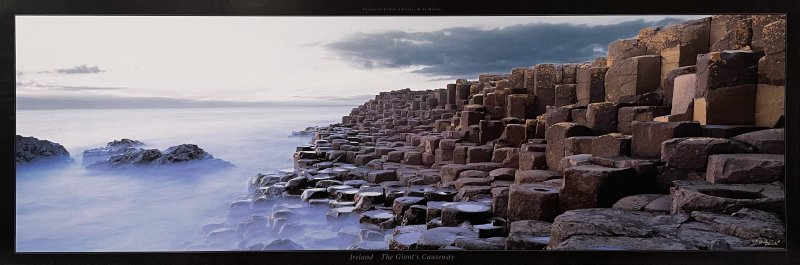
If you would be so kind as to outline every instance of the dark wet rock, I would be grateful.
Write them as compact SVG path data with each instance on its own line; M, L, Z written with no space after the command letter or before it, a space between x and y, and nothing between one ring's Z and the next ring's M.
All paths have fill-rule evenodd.
M550 239L550 233L552 224L546 222L534 220L519 220L511 223L509 227L509 234L506 240L506 244L505 246L507 250L540 250L546 247Z
M485 194L490 194L492 187L489 185L476 185L474 186L463 186L453 198L454 201L467 201L474 197L478 195Z
M107 169L137 166L174 165L197 161L201 161L205 164L212 164L221 167L229 167L233 165L221 159L217 159L196 145L192 144L184 144L171 147L162 152L156 149L129 149L122 154L110 157L108 160L95 163L89 166L89 168L98 169Z
M481 238L505 237L507 234L505 223L501 224L496 224L493 219L493 223L470 225L474 232L478 233L480 239ZM503 220L501 219L494 219L497 220Z
M112 156L124 154L126 152L135 150L139 147L146 145L140 141L128 139L122 138L124 139L111 141L104 147L85 150L83 153L83 164L90 164L99 161L106 160Z
M393 202L392 209L395 215L402 217L407 210L414 205L424 205L428 202L424 197L418 197L404 196L396 198Z
M492 212L491 207L481 203L471 202L457 202L449 204L443 205L441 214L442 226L454 227L457 226L463 222L468 221L472 224L479 224L488 223L490 218L492 217Z
M386 200L382 187L374 187L366 188L362 187L359 192L354 195L354 199L356 203L356 208L361 211L366 211L371 209L378 205L383 205Z
M404 213L400 222L400 225L414 225L425 224L427 221L427 206L423 205L411 205Z
M468 229L461 227L438 227L436 228L428 229L421 234L417 242L417 249L428 250L435 250L442 249L449 246L453 246L456 240L460 238L478 238L478 235L474 232Z
M417 242L422 234L426 229L426 225L410 225L408 226L399 226L394 229L388 243L389 243L389 249L394 250L412 250L417 248Z
M674 182L674 187L672 193L673 200L672 207L672 213L684 212L689 213L695 211L703 211L719 213L732 213L744 208L753 208L773 212L782 213L785 202L784 188L782 183L778 182L759 184L713 184L703 181L685 181L679 180Z
M16 134L15 139L15 163L21 163L30 162L34 160L53 159L65 160L69 159L70 154L62 145L46 140L42 140L32 137L24 137Z
M327 189L323 188L313 188L309 189L305 189L301 195L301 200L308 202L309 200L314 199L318 199L327 198L328 194Z
M367 211L363 213L360 217L359 222L365 224L374 224L379 225L384 222L395 218L391 211L384 210L370 210L372 211Z
M430 201L438 201L451 202L453 201L455 196L456 196L458 192L459 191L452 188L438 188L434 190L429 192L426 192L424 197Z

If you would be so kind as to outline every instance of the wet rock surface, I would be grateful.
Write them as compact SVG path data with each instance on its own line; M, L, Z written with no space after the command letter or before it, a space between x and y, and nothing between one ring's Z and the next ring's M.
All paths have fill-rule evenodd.
M141 147L145 145L142 141L135 140L124 138L123 139L117 140L110 142L104 147L90 149L83 152L83 164L91 164L95 162L100 161L106 160L112 156L124 154L126 152L131 151L135 151L137 147Z
M218 167L228 167L233 165L223 160L214 158L211 154L194 144L181 144L181 145L170 147L168 149L161 151L157 149L147 149L139 148L135 149L131 147L119 150L121 154L110 156L106 161L99 161L88 166L91 169L103 169L126 168L142 166L170 165L183 164L202 161L206 164L212 164Z
M69 152L61 145L47 140L38 139L34 137L27 137L16 135L15 138L15 163L27 163L35 160L39 161L44 160L68 160L70 156Z

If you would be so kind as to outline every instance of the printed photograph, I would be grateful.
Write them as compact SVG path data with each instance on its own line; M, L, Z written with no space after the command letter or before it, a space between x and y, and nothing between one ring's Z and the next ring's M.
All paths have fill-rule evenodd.
M786 247L784 106L786 70L786 15L739 15L579 16L271 16L92 16L20 15L15 17L15 251L25 253L74 252L159 252L357 250L437 250L728 251L782 250ZM453 258L447 255L427 254L426 260ZM355 255L353 260L371 260L375 256Z

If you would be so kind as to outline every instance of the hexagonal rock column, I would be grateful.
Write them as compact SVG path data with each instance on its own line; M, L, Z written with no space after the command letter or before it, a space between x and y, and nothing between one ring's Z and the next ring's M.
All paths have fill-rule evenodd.
M542 182L553 179L561 178L563 176L558 172L554 171L542 170L517 170L515 173L515 177L514 182L519 184L526 183L535 183Z
M635 157L646 158L658 158L661 154L661 143L672 138L699 136L702 132L702 128L699 123L695 122L642 122L632 121L632 128L631 154Z
M706 92L706 96L694 99L693 104L693 120L700 122L703 125L735 125L740 124L747 125L755 123L755 108L757 92L757 85L738 85L740 86L722 87Z
M488 146L473 146L467 148L466 163L490 162L491 162L493 149Z
M618 200L635 192L636 172L630 168L611 168L594 165L585 165L572 167L565 170L564 175L563 188L560 195L560 205L562 210L569 210L586 208L605 207L610 207Z
M631 38L625 39L616 40L608 44L608 54L606 62L606 66L610 67L618 64L625 59L646 54L646 46L635 38Z
M532 220L522 220L511 222L509 226L509 234L506 240L506 250L539 250L544 249L547 245L550 237L551 225L553 224L547 222Z
M520 149L511 147L504 147L502 148L498 148L494 149L492 157L492 162L498 163L502 163L504 167L516 168L519 167L519 153Z
M712 16L710 27L710 34L709 39L711 46L710 50L715 51L734 50L741 49L751 44L752 34L752 24L750 18L746 15L718 15L716 16Z
M632 136L628 135L624 135L620 133L612 133L599 136L592 141L591 155L600 157L603 156L611 157L620 156L630 156L630 150Z
M570 137L566 139L565 144L565 156L569 156L581 154L592 154L593 141L599 137L595 136L576 136L574 137Z
M776 86L763 84L759 84L756 89L755 111L754 124L759 126L768 127L778 127L784 118L785 112L784 107L785 103L785 86Z
M576 93L576 84L565 84L561 85L555 85L555 99L554 106L562 106L574 104L577 102Z
M753 208L782 214L785 206L785 198L784 187L782 183L778 182L759 184L714 184L703 181L690 181L678 180L673 182L675 187L672 189L671 194L673 198L672 209L671 213L675 214L680 212L689 213L693 211L701 211L723 213L732 213L744 208Z
M785 154L785 146L784 129L770 129L768 130L762 130L738 135L732 138L732 139L746 143L755 148L756 151L760 153L779 154Z
M746 147L738 142L727 139L702 137L686 137L682 138L675 138L662 142L661 161L666 163L667 166L677 168L697 170L704 170L708 162L708 156L716 154L742 153L748 151Z
M546 112L546 106L554 104L555 96L556 74L556 65L552 64L539 64L533 67L534 72L533 85L533 93L528 90L528 94L534 94L535 96L535 108L538 115Z
M672 106L674 92L675 80L678 77L682 75L693 74L696 72L696 67L693 65L689 66L686 66L675 68L669 71L666 76L662 80L661 87L663 90L663 94L664 98L662 103L666 106ZM694 95L694 92L691 93ZM694 87L694 85L691 86Z
M608 67L601 67L579 66L577 70L577 83L575 90L576 104L585 106L591 103L601 102L605 100L605 77Z
M593 130L597 134L605 134L617 131L617 121L619 105L609 102L604 102L602 103L592 103L588 105L586 116L587 123L586 126Z
M459 130L463 130L472 125L478 125L483 118L485 116L481 113L473 111L461 111L460 114L460 120L459 127L458 125Z
M545 133L545 138L547 143L546 152L546 160L548 168L552 169L556 169L560 161L565 155L565 150L566 138L576 136L588 136L593 135L592 129L573 123L564 122L555 124L547 129Z
M709 50L710 18L704 18L668 26L657 32L648 42L648 53L660 54L662 58L662 79L667 75L669 71L681 66L696 65L696 54L707 53ZM650 48L655 44L661 48L659 52L655 52ZM664 39L669 39L666 41L660 41Z
M500 138L504 130L505 126L502 121L494 120L481 120L479 123L480 128L480 132L479 143L484 144L490 141Z
M492 199L492 204L491 206L494 216L503 218L507 218L508 201L509 193L509 187L496 187L491 189Z
M617 131L623 134L631 134L631 127L630 123L633 121L653 121L653 119L659 116L668 115L670 110L670 107L656 106L635 106L631 107L623 107L619 108L618 113L617 124Z
M708 167L706 173L706 181L713 183L765 183L784 180L784 156L773 154L721 154L708 156Z
M674 78L673 90L670 96L671 100L671 106L672 106L670 114L684 114L694 110L689 108L691 107L697 91L696 86L697 78L697 74L684 74Z
M766 55L759 60L758 72L759 83L778 86L784 86L786 75L785 73L786 63L786 57L785 53L786 49L785 43L786 37L786 19L780 19L763 27L763 48Z
M628 58L623 60L617 65L610 67L606 74L605 83L606 101L613 102L617 102L620 97L627 95L639 95L655 91L660 86L661 64L661 57L657 55L644 55Z
M524 119L532 117L535 111L534 106L534 96L525 94L513 94L507 96L507 100L508 104L507 107L506 116L520 119Z
M508 144L512 146L518 146L526 140L526 132L525 125L521 124L507 124L500 138L501 142Z
M481 203L473 202L457 202L444 205L441 213L442 225L446 227L454 227L460 225L463 221L468 221L472 224L481 224L491 222L489 220L492 216L492 212L491 207Z
M524 170L543 169L547 169L547 157L545 152L523 151L519 153L519 169Z
M475 169L475 167L471 165L453 164L449 164L441 167L441 177L443 181L453 181L457 179L460 173L467 170L471 170Z
M507 211L508 221L527 220L533 220L552 221L559 213L559 190L551 186L539 184L514 184L510 186L508 207Z
M395 198L392 206L392 210L395 215L401 218L407 210L413 205L426 205L427 201L426 199L422 197L405 196L403 197Z

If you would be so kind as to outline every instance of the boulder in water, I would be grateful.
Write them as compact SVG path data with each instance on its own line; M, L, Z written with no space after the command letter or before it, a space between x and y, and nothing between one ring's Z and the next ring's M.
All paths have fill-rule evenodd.
M52 159L65 160L69 159L70 156L67 150L60 144L45 140L41 140L34 137L24 137L16 134L15 139L15 163L26 163L35 160Z
M90 149L83 152L83 164L90 164L99 161L107 160L109 158L116 155L120 155L124 154L129 151L135 151L139 147L146 145L141 141L124 138L123 139L110 142L104 147Z
M214 158L212 155L206 152L201 148L193 144L183 144L171 147L163 151L155 149L128 149L123 154L111 156L108 160L95 163L89 166L89 168L122 168L134 166L174 165L183 164L190 162L201 161L205 163L215 163L222 167L233 166L230 163L223 160Z

